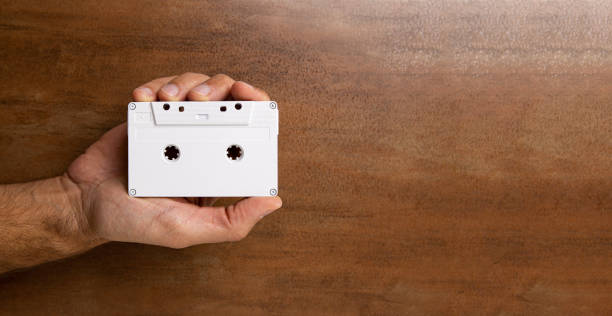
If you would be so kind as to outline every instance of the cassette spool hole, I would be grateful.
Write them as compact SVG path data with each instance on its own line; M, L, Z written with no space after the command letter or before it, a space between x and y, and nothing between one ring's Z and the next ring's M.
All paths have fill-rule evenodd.
M166 103L166 104L163 105L163 109L166 110L166 111L170 109L170 105Z
M243 155L243 150L240 146L236 145L232 145L227 148L227 157L232 160L238 160L242 159Z
M225 106L221 106L220 109L221 112L225 112L227 109L227 107Z
M180 156L180 151L177 146L173 145L169 145L165 147L164 151L164 155L168 161L173 161L177 160Z
M237 110L241 110L242 106L242 104L240 103L236 103L235 105L235 109Z

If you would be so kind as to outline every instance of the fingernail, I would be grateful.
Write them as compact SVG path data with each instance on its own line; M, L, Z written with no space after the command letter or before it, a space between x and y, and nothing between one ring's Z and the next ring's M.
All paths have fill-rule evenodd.
M151 89L147 87L141 87L136 89L137 93L142 95L149 96L153 96L153 93Z
M211 90L210 86L204 83L193 88L192 87L192 91L194 91L199 94L203 96L206 96L210 94Z
M165 94L172 96L176 96L178 94L179 90L178 86L174 84L171 83L166 85L161 89Z
M275 204L273 207L273 209L269 210L261 216L260 215L260 219L261 219L266 216L276 211L282 207L282 201L280 198L276 198L275 200Z
M283 203L281 198L277 196L275 199L275 210L276 210L282 207Z

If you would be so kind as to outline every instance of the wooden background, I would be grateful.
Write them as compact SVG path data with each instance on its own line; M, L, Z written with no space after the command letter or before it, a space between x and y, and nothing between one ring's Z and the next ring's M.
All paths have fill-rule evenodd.
M280 163L280 193L285 202L282 210L267 218L242 242L196 246L181 251L136 244L109 243L85 254L0 278L0 314L145 315L309 315L488 314L505 315L612 314L612 1L364 1L94 1L0 1L0 6L0 162L0 183L24 181L57 175L104 131L125 120L125 108L133 88L153 78L182 72L225 73L266 89L281 108Z

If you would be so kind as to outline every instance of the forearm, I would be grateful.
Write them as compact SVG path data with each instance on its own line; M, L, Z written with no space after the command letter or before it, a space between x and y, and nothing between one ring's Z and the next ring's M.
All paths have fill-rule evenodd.
M89 231L88 219L82 208L81 195L79 188L66 176L52 178L28 183L5 185L0 185L0 273L19 268L27 267L77 254L105 242Z

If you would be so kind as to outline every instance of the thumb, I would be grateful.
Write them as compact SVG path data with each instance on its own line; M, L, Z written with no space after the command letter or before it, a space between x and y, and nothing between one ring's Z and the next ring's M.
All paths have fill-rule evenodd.
M232 205L225 207L225 215L229 230L227 233L227 240L236 241L245 238L256 223L265 216L273 212L282 206L282 201L280 197L251 197L239 201Z

